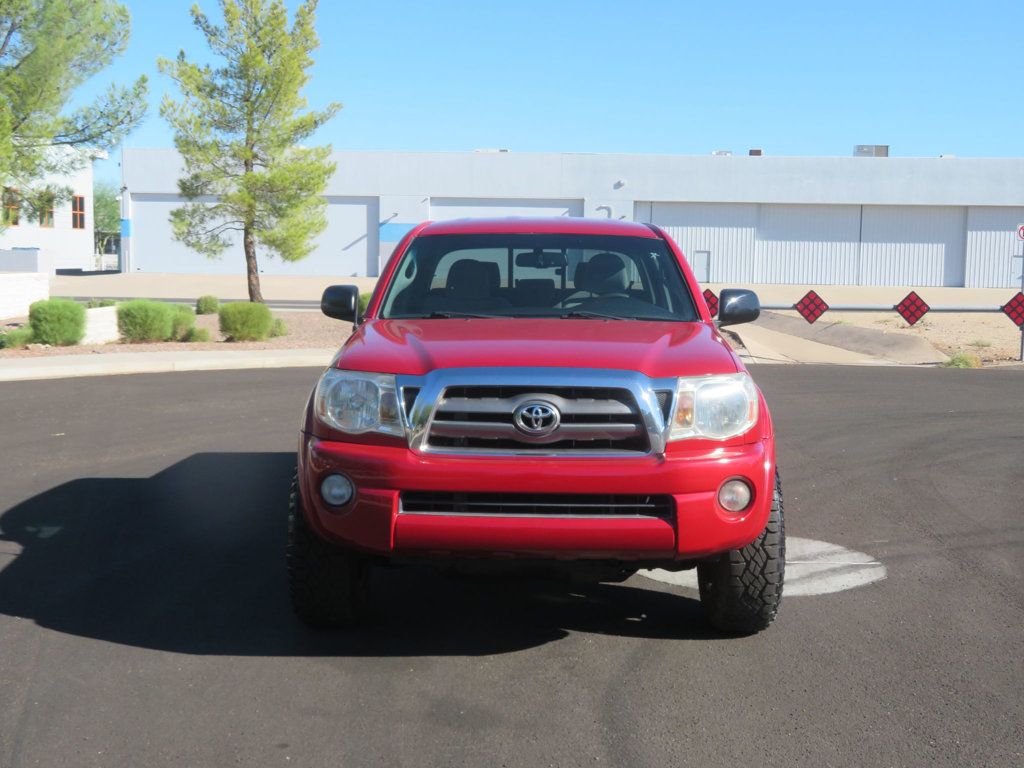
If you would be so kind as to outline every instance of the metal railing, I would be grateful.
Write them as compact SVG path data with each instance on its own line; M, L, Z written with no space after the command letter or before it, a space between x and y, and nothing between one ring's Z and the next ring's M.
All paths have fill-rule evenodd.
M815 290L810 290L794 304L762 304L760 308L768 310L796 311L811 325L828 312L896 312L911 326L917 323L928 313L1002 313L1020 329L1021 339L1019 360L1024 361L1024 284L1022 290L1015 294L1004 305L953 305L931 306L913 290L897 304L828 304ZM705 289L703 295L712 315L716 317L718 309L718 296L709 289Z

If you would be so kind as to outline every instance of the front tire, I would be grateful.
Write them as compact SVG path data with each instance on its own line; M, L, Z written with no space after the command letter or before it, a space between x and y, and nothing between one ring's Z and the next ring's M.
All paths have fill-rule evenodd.
M697 567L701 605L712 625L722 631L740 634L752 634L767 628L776 617L783 590L785 563L785 536L781 480L777 470L770 514L766 527L754 542L741 549L728 551L717 559L700 563Z
M369 565L364 557L323 540L309 526L305 518L296 474L293 478L289 502L288 539L286 557L291 601L294 612L302 622L315 629L350 628L356 626L365 614Z

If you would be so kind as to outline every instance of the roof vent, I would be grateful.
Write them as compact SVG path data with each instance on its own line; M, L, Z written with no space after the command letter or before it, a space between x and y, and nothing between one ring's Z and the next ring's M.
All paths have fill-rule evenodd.
M711 154L718 157L728 157L733 155L733 152L730 150L713 150Z
M760 157L763 153L762 149L758 148L753 148L748 150L748 156L755 156Z
M856 145L853 153L855 157L889 157L889 145Z

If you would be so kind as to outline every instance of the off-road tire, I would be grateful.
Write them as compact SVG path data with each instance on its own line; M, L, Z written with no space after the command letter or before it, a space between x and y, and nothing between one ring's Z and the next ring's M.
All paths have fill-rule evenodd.
M755 541L741 549L729 551L718 558L700 563L697 568L701 605L711 624L721 631L739 634L752 634L767 628L776 617L783 591L785 564L785 537L781 480L777 471L769 520L764 530Z
M310 529L303 512L297 477L293 476L289 506L286 560L292 607L299 619L314 629L352 628L365 616L369 565L363 556L327 542Z

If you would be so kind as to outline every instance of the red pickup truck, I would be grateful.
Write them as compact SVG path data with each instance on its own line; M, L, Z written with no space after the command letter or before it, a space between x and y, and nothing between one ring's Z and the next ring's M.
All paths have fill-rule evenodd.
M762 394L719 331L682 252L660 228L635 223L577 218L511 219L427 222L412 229L396 248L362 317L355 286L330 286L321 299L325 315L354 322L354 330L318 381L305 410L291 501L287 561L293 607L301 620L314 627L353 626L368 604L367 575L372 566L424 561L465 569L503 564L524 570L559 570L578 578L620 582L642 568L697 569L701 603L711 624L726 632L751 633L766 628L776 616L783 587L785 545L782 501L771 418ZM721 326L757 319L760 304L752 291L722 290L717 323Z

